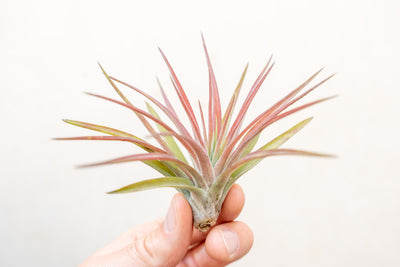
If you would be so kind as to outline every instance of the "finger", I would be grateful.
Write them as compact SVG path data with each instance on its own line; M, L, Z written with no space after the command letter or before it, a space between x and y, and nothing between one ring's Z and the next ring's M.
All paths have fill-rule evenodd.
M206 267L215 267L224 266L232 262L237 260L248 253L253 243L253 233L247 225L241 222L231 222L229 223L221 224L211 229L204 243L203 243L189 251L178 267L187 267L191 266Z
M218 219L218 223L232 221L238 217L243 208L245 201L245 197L244 192L240 185L236 184L234 184L231 188L227 195L226 199L223 204L222 207L220 215Z
M120 236L104 247L98 250L94 255L103 255L112 253L126 247L127 246L138 239L142 238L151 232L157 229L162 224L163 220L164 219L159 219L139 226L137 226L125 232Z
M188 203L184 198L182 194L176 194L172 201L167 215L163 223L158 226L155 230L150 232L146 235L138 238L127 246L119 250L106 255L99 255L88 260L85 266L171 266L175 266L183 258L187 251L190 243L192 232L192 216L191 209Z
M222 206L220 215L216 224L217 225L223 222L227 222L232 221L238 217L240 213L243 208L245 201L245 196L243 190L240 185L234 184L229 191ZM203 241L206 238L207 234L202 232L193 227L193 231L191 245L196 244Z

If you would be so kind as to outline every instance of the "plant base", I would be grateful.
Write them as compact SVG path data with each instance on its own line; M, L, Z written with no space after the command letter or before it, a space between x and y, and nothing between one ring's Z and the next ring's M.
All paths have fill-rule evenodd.
M217 218L212 218L207 220L199 222L194 222L194 224L195 228L202 232L207 232L210 228L216 224Z

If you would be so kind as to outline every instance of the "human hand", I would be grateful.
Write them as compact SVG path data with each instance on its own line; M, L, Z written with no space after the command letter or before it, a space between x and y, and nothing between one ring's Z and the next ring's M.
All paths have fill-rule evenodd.
M236 184L230 189L223 205L217 224L207 233L202 233L192 226L192 212L188 203L182 194L176 194L173 198L165 219L155 221L136 227L125 233L117 239L88 258L80 267L100 266L158 266L167 267L171 266L184 267L214 267L224 266L239 259L249 251L253 242L253 233L247 225L241 222L233 221L240 213L244 204L244 193L240 186Z

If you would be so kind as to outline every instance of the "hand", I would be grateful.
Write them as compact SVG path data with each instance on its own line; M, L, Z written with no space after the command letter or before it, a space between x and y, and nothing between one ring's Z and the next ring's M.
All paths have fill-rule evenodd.
M233 222L241 212L244 204L244 193L240 186L235 184L229 192L222 207L221 213L217 223L208 233L202 233L192 226L192 214L190 206L182 194L176 194L173 198L165 219L148 223L130 230L111 243L94 254L83 263L80 267L97 266L154 266L203 267L224 266L244 256L251 248L253 241L253 234L249 227L241 222Z

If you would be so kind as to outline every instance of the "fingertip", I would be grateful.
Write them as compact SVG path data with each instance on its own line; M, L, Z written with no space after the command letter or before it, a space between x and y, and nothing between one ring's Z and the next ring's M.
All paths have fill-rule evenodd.
M245 200L245 195L243 190L240 185L236 184L234 184L229 191L226 197L222 207L220 217L220 221L225 222L232 221L238 217L244 206Z
M242 188L239 184L234 184L231 188L230 192L228 194L230 193L231 195L231 197L235 197L237 200L244 204L245 200L245 196L244 192Z
M205 247L207 254L215 260L227 263L231 262L240 258L247 254L251 248L254 240L253 232L251 230L247 225L241 222L231 222L214 227L208 235L205 243Z

